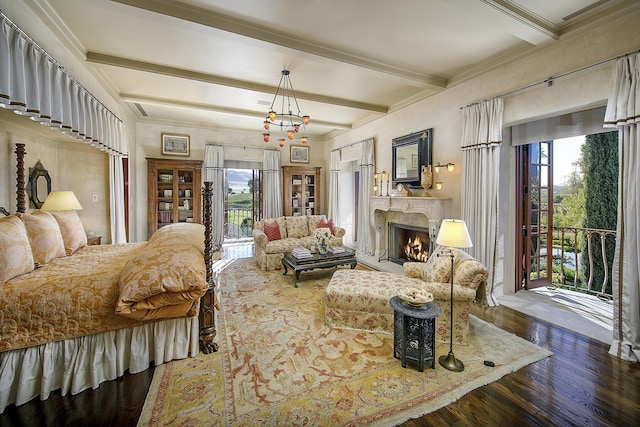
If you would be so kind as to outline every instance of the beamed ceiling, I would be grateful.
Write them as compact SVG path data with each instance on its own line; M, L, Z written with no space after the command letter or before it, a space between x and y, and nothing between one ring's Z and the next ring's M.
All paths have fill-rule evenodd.
M128 105L139 121L145 122L253 130L260 139L261 126L270 105L283 69L289 69L302 113L312 116L307 132L311 140L355 127L401 107L434 94L507 61L624 12L638 3L631 0L288 0L25 0L33 9L116 97Z

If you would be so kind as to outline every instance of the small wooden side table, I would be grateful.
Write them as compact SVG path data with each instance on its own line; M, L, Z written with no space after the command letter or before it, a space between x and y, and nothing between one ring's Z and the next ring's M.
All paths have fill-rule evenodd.
M101 236L98 236L94 235L92 236L87 236L87 245L100 245L101 243Z
M441 313L440 305L432 301L421 307L411 307L395 295L389 302L394 311L394 357L402 360L402 367L406 368L407 361L417 363L419 372L423 372L425 363L431 362L431 368L435 370L435 320Z

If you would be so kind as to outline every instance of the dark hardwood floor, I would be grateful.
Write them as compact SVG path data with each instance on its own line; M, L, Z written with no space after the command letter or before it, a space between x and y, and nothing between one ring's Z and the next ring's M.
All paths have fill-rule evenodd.
M431 426L637 426L640 419L640 364L624 362L608 354L609 346L502 306L483 309L476 307L474 314L504 329L550 350L555 354L551 357L528 366L495 382L472 391L459 400L435 412L405 423L405 427ZM114 426L123 427L136 425L153 373L153 368L145 372L104 383L96 390L89 390L72 397L53 393L49 399L43 402L35 400L19 407L9 406L0 417L0 426Z

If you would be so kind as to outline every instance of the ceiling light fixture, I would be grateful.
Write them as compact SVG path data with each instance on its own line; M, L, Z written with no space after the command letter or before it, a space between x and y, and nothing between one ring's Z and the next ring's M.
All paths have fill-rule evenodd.
M281 132L286 134L287 139L293 140L296 133L306 130L306 125L309 124L310 118L308 115L302 115L298 103L290 78L290 70L283 70L281 73L281 78L277 88L268 114L263 123L264 130L263 137L264 142L269 142L271 125L279 127ZM281 96L280 113L275 112L277 97ZM304 135L300 137L301 144L307 144L308 138ZM285 139L280 137L279 142L280 147L284 146ZM292 108L292 99L298 112L294 114Z

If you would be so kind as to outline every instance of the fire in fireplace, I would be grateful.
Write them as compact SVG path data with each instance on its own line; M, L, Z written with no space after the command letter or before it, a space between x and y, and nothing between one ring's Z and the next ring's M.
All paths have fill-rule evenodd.
M425 262L431 252L432 246L428 228L390 222L388 224L388 246L389 260L399 264L409 261L416 261Z

